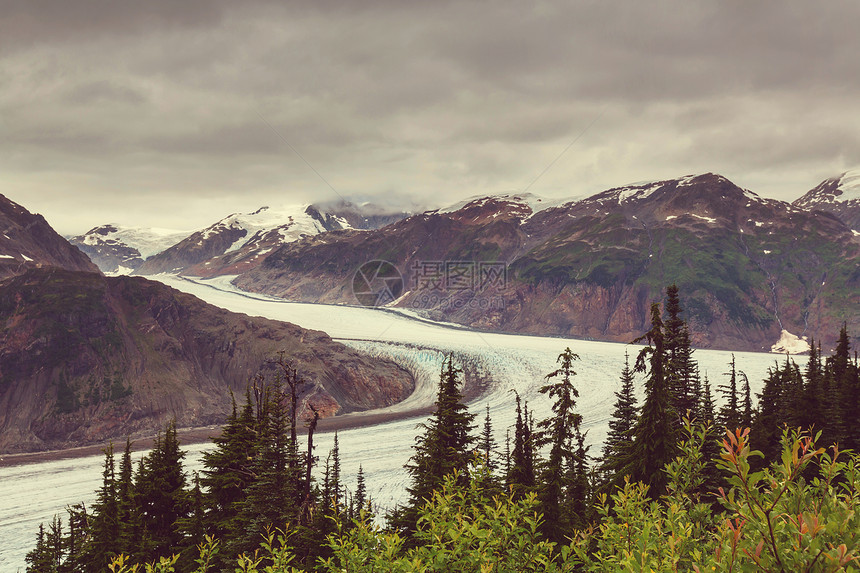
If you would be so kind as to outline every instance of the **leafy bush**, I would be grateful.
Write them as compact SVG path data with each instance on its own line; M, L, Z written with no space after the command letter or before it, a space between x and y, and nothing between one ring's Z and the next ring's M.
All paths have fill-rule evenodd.
M813 437L795 430L784 430L781 460L765 470L752 472L749 459L762 454L749 448L749 429L726 433L719 466L729 474L730 491L721 488L718 497L725 510L722 514L712 512L710 505L697 497L696 492L702 480L697 471L702 461L700 451L708 429L694 428L688 423L686 427L687 439L681 443L681 455L665 467L670 479L669 494L659 501L648 501L644 485L629 482L608 501L604 495L599 509L604 521L597 527L576 533L572 549L577 563L587 571L721 572L772 571L789 572L858 570L857 555L860 538L858 456L833 450L831 455L815 446ZM816 469L818 474L809 481L805 477Z

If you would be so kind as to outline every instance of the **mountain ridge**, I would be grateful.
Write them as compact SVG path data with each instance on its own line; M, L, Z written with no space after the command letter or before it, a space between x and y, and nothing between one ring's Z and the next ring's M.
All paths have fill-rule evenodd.
M375 231L342 231L306 238L277 249L258 267L237 277L233 283L244 289L299 300L355 304L350 290L352 274L364 262L376 259L391 261L406 278L403 293L396 303L435 318L493 330L563 335L629 342L647 328L646 312L651 300L660 300L663 287L677 281L685 294L697 344L704 347L767 350L786 332L830 338L844 319L855 329L860 318L852 310L860 301L860 278L854 271L860 256L860 242L846 225L832 214L809 211L782 201L763 198L713 173L615 188L535 212L525 202L489 198L473 200L450 212L439 210L418 214ZM506 292L484 293L439 289L427 304L411 270L423 261L507 262L511 289ZM501 308L480 308L481 301L496 300Z

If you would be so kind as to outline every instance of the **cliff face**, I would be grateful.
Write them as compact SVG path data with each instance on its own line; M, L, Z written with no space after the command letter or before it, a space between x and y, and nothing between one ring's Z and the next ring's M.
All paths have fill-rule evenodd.
M35 267L53 266L70 270L99 272L98 268L78 249L70 244L52 229L41 215L31 213L21 206L0 195L0 278L10 277Z
M108 278L96 274L44 268L31 270L0 282L0 453L69 447L157 429L174 416L181 427L223 422L231 407L230 390L241 400L250 378L262 369L272 370L267 363L282 350L307 381L302 393L302 405L312 404L326 416L398 403L412 391L414 382L408 373L393 363L371 359L331 340L327 335L288 324L230 313L163 285L137 277Z
M785 329L795 335L810 335L830 345L844 320L855 337L860 331L860 237L836 217L760 197L717 175L709 174L612 189L586 199L536 211L517 197L479 199L450 212L424 213L374 231L339 231L297 241L274 252L257 268L239 276L234 283L243 288L293 299L357 303L351 289L354 273L365 262L380 258L394 263L404 277L404 293L396 305L421 310L431 317L488 329L540 334L555 334L628 342L647 329L649 303L662 300L666 285L677 283L695 343L700 347L769 350ZM475 280L468 288L448 288L444 269L433 287L429 288L424 263L472 261ZM479 263L500 261L508 270L503 284L482 288Z

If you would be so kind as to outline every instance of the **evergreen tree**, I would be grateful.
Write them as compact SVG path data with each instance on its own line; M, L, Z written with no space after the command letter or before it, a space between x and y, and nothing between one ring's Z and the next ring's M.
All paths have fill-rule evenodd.
M515 391L516 409L516 417L514 435L514 446L511 459L510 469L506 476L506 486L511 492L515 499L520 499L527 493L533 490L535 483L535 477L533 459L533 447L528 420L527 404L524 413L520 396Z
M178 521L187 516L188 508L186 490L186 478L182 464L185 453L179 447L175 421L171 421L156 437L152 450L140 462L134 484L136 504L140 513L140 528L136 533L138 550L135 556L137 561L146 562L173 554L182 544L182 534L177 525Z
M733 353L730 365L730 371L724 374L730 378L726 384L718 386L717 390L723 398L723 405L717 417L717 423L721 426L733 431L740 426L741 415L738 398L737 381L737 374L735 357Z
M293 464L297 449L291 438L294 423L290 418L294 409L289 394L284 395L281 375L276 375L270 384L259 378L254 390L258 406L256 439L252 449L255 456L250 464L251 475L235 521L237 533L226 546L226 555L231 556L253 552L259 545L266 531L272 528L285 528L288 523L298 524L303 492L298 474L302 474L302 468L297 464Z
M570 493L571 525L576 528L585 528L593 516L589 514L589 500L592 488L589 477L588 458L588 451L591 447L585 445L587 432L582 432L578 425L575 430L574 440L575 448L570 471L569 483Z
M118 504L113 445L111 442L104 451L105 455L102 486L98 492L87 527L87 536L83 551L82 562L83 570L89 572L100 572L106 569L112 557L119 553L119 546L116 534L119 528L118 517Z
M335 530L333 521L341 521L344 488L341 483L341 478L339 442L337 432L335 432L332 449L326 460L323 480L322 499L321 526L327 533Z
M128 554L134 550L134 531L138 517L134 499L133 466L131 458L132 444L128 437L120 463L116 488L118 520L118 529L116 533L117 541L117 552Z
M27 573L51 573L55 570L50 558L50 552L47 545L44 523L40 523L36 539L36 547L25 555L25 560L28 564L26 569Z
M253 470L252 465L255 454L254 448L257 435L257 422L249 388L246 394L245 403L239 414L234 399L232 411L219 436L212 439L215 445L214 450L203 452L203 466L200 479L201 487L206 493L203 499L204 507L204 523L207 534L224 539L236 536L240 531L236 521L242 502L245 498L247 488L253 479ZM220 566L227 566L219 560L216 556Z
M544 517L543 527L545 535L551 540L558 542L564 538L562 532L572 519L571 510L569 506L569 489L568 472L574 461L574 451L573 440L581 422L581 414L575 412L576 399L579 395L571 379L577 374L573 368L573 362L580 358L567 347L557 360L560 364L559 368L546 376L548 382L540 389L540 393L549 395L554 401L552 407L553 414L539 423L535 439L536 448L549 447L548 458L541 464L539 496Z
M496 450L498 445L493 435L489 404L487 404L485 418L481 434L479 440L479 448L484 464L491 475L497 471L498 467L498 463L496 459Z
M743 381L743 386L741 407L740 424L742 428L751 428L753 422L754 416L749 380L746 374L742 370L739 373Z
M804 385L804 413L801 423L802 427L807 428L824 429L824 418L823 405L827 394L824 385L824 374L820 351L820 346L816 346L815 339L810 336L809 347L809 357L806 367ZM826 433L822 437L827 440Z
M475 439L471 436L475 415L470 413L462 401L459 376L462 370L453 365L453 356L449 355L443 363L435 411L427 423L419 425L425 431L416 438L415 452L406 468L413 482L407 489L410 499L395 527L410 534L416 530L418 511L431 496L442 484L447 475L458 472L458 482L465 483L470 455L469 450Z
M784 370L784 375L780 407L781 422L791 428L796 428L801 427L806 419L806 412L805 391L803 378L799 367L787 355Z
M362 463L359 467L356 480L356 489L354 498L357 511L357 514L360 514L361 510L365 509L369 512L369 500L367 493L365 480Z
M722 473L717 466L716 462L719 458L721 448L720 443L725 437L725 430L717 425L714 401L709 381L706 375L704 382L699 408L700 416L699 420L707 426L708 430L702 448L702 458L705 462L702 473L704 479L699 492L706 495L710 494L715 495L723 481Z
M616 399L610 421L608 423L609 428L603 449L603 460L601 466L604 481L609 484L621 485L623 477L623 471L631 456L631 449L634 437L633 433L638 417L637 399L635 394L634 373L629 364L629 355L625 352L625 365L620 378L621 385L619 390L615 392Z
M649 485L649 495L655 498L662 494L665 488L666 477L661 468L676 455L678 418L672 406L665 376L668 359L665 350L663 335L663 327L659 304L654 302L651 307L651 329L635 342L646 341L648 346L642 349L636 359L635 372L647 372L645 384L645 399L634 432L634 440L631 450L631 457L627 464L628 471L633 479Z
M857 426L856 421L860 416L860 383L856 374L857 370L851 360L850 341L847 331L847 323L842 324L834 353L827 361L826 369L832 390L832 396L835 400L831 405L830 415L834 421L834 438L844 448L855 448L860 446L860 430Z
M64 535L62 544L66 555L64 562L58 569L58 573L77 573L84 570L84 548L86 540L88 517L86 507L82 503L71 505L66 508L68 515L68 533Z
M758 396L758 407L751 434L751 442L753 446L764 454L763 464L770 463L778 453L781 436L784 425L784 402L783 397L786 380L790 375L790 366L787 358L785 367L781 367L777 364L769 369L762 391Z
M695 364L693 358L688 326L680 316L683 311L680 304L679 289L673 284L666 288L666 301L664 309L665 316L664 327L664 343L667 356L666 378L668 387L672 393L672 406L680 416L684 416L689 410L693 415L699 398L695 395L694 380Z
M183 537L181 546L176 548L181 555L176 567L181 571L191 571L199 554L198 546L204 542L206 533L205 520L205 511L199 473L195 471L193 475L193 487L187 495L188 516L178 518L176 525Z

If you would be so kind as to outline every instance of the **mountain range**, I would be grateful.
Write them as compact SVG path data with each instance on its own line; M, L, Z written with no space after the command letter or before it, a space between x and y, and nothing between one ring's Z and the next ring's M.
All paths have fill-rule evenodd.
M573 201L548 200L526 193L473 198L442 209L412 215L349 202L259 210L246 215L232 215L192 234L135 267L138 274L175 273L200 277L238 275L234 282L241 288L299 300L355 304L354 273L365 262L377 259L388 261L404 276L402 296L393 304L431 317L486 329L565 335L624 341L642 331L649 301L660 299L660 288L678 281L688 308L695 341L705 347L769 350L782 338L803 347L802 336L831 340L841 320L854 326L858 316L851 306L856 303L856 237L860 230L860 171L849 171L826 180L792 203L762 198L714 173L625 186ZM441 288L424 274L433 264L467 262L460 271L480 282L480 272L498 272L492 265L501 262L506 270L504 292L479 292L474 288ZM435 283L444 282L444 267Z
M833 213L760 197L719 175L705 174L614 188L578 201L542 204L532 197L513 195L479 198L450 209L426 212L371 231L342 230L303 238L272 251L262 263L233 280L242 289L298 300L355 304L355 273L366 261L388 260L403 276L403 289L388 305L415 311L425 316L489 330L558 335L628 342L647 330L648 309L669 283L679 285L695 344L703 347L770 351L779 340L810 336L831 345L843 321L853 334L860 330L860 234ZM504 280L486 284L498 262L505 267Z

